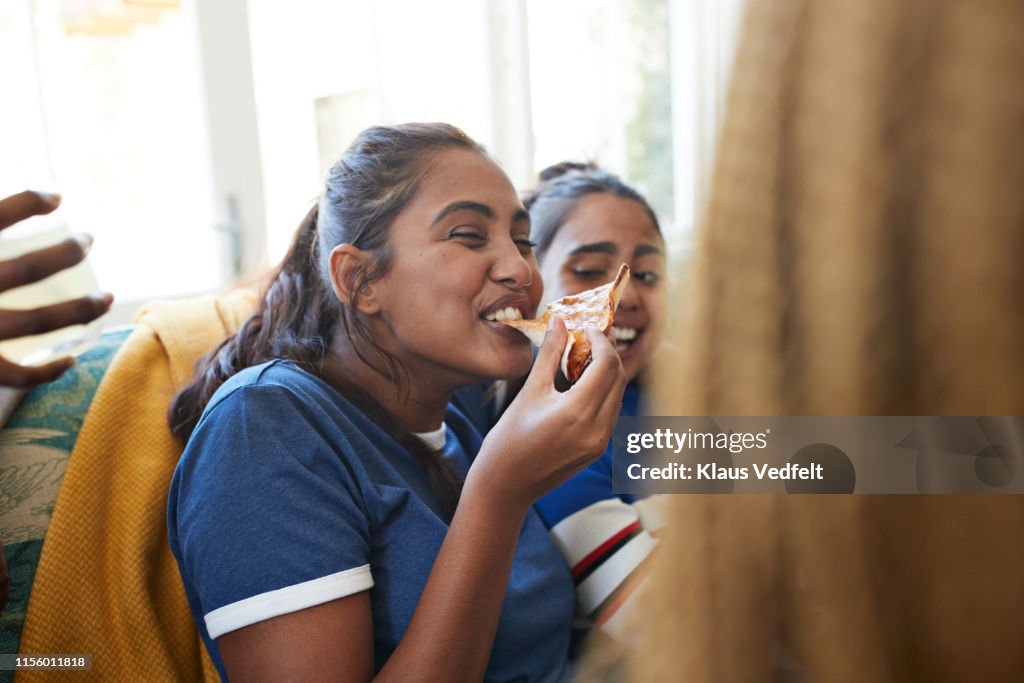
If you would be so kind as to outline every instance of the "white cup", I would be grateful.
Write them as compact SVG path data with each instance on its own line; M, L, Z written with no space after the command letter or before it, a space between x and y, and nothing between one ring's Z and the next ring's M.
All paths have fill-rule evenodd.
M102 331L101 318L84 325L75 325L33 336L0 340L0 355L13 362L24 365L41 365L61 357L79 355L94 346ZM13 310L32 309L86 296L96 291L98 286L94 272L87 258L74 266L58 272L40 281L5 291L0 293L0 309ZM37 216L0 231L0 262L61 242L71 235L68 225L60 219L49 216Z

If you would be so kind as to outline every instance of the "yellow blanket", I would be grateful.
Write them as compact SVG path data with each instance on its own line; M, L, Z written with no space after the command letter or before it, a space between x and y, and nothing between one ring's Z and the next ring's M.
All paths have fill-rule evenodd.
M166 530L167 490L182 448L169 432L166 417L170 399L192 376L195 361L238 327L256 306L256 294L240 290L224 296L152 303L136 316L137 327L114 358L97 391L72 452L34 580L20 648L21 653L59 653L92 654L92 678L112 681L219 680L190 614L177 567L169 548ZM81 681L81 672L71 671L19 672L17 681Z

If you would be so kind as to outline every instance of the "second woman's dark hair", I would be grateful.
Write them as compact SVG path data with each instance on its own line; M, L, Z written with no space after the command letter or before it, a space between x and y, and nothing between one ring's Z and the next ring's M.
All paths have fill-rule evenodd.
M274 359L288 359L317 375L319 365L339 329L346 336L357 355L377 372L400 387L406 378L401 364L374 341L356 312L356 303L365 287L388 272L391 256L389 237L392 222L414 196L435 152L452 148L487 153L461 130L447 124L407 124L398 126L370 128L362 133L327 174L323 195L302 221L287 253L273 277L255 313L243 323L239 330L197 363L195 379L175 397L168 415L173 433L184 441L190 436L208 402L223 383L243 369ZM403 426L367 393L353 385L338 387L344 395L414 455L424 469L443 510L450 516L457 502L460 484L448 463ZM354 271L348 284L352 299L349 305L342 305L330 286L329 255L334 247L345 242L373 255L371 267Z
M583 197L593 194L604 193L636 201L645 209L660 234L661 230L655 213L642 195L616 175L602 169L592 162L564 161L545 168L539 175L540 183L522 199L531 216L531 238L537 245L534 252L540 261L561 227Z

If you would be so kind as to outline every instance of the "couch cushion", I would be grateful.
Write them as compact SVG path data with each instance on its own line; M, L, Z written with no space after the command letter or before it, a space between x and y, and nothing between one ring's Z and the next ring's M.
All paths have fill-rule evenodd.
M131 328L124 327L103 333L96 345L81 356L74 367L53 383L34 388L24 397L0 433L0 532L11 580L10 600L0 619L0 652L17 653L31 588L43 543L66 466L86 413L98 386L114 354L131 332ZM2 671L0 681L12 680L13 672Z

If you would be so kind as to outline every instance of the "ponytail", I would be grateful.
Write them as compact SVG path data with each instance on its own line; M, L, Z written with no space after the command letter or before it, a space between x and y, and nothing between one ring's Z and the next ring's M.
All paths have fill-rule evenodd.
M339 305L332 293L328 293L318 272L316 255L318 206L314 206L307 214L300 225L290 248L274 275L255 313L246 320L235 334L229 337L197 363L195 378L172 401L169 418L172 433L184 442L189 438L207 404L220 386L239 371L272 359L288 359L310 370L323 358L336 330L339 314Z

